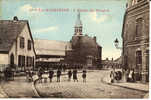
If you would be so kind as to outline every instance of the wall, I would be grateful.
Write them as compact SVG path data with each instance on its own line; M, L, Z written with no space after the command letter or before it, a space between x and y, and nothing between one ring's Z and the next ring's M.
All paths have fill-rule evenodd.
M8 60L7 60L8 58L8 54L0 54L0 64L9 64Z
M128 8L127 7L126 13L126 17L124 23L124 25L123 30L124 28L123 35L123 52L123 56L127 56L127 61L123 60L126 62L127 62L126 68L131 69L135 68L133 69L137 70L136 65L136 51L141 50L142 52L142 65L140 69L141 69L141 73L142 75L146 70L146 60L145 53L147 49L148 51L149 45L149 4L147 0L140 3L138 3ZM143 22L142 29L142 36L136 36L136 21L138 18L142 18L143 19L142 24ZM145 78L143 78L143 74L142 76L143 82Z
M136 59L136 54L135 54L137 49L139 48L140 49L144 51L142 52L146 51L143 49L149 46L146 45L148 45L149 35L149 5L145 3L140 7L140 5L136 5L135 8L128 8L127 11L126 19L124 27L125 27L124 32L124 54L127 55L128 55L128 63L129 61L128 66L129 68L137 66L135 65L136 61L135 57ZM142 37L138 37L137 39L136 34L136 19L142 17L144 21L143 24Z
M9 53L9 59L12 53L14 54L14 57L15 61L14 62L17 66L18 64L18 55L22 55L25 56L25 67L26 65L26 58L27 56L34 57L35 60L35 58L34 47L32 46L34 46L32 42L32 45L31 50L28 50L28 40L32 40L30 36L27 24L26 24L23 29L22 31L17 38L17 39L14 43ZM20 37L24 37L24 48L22 48L24 49L20 48ZM9 61L10 63L10 58Z

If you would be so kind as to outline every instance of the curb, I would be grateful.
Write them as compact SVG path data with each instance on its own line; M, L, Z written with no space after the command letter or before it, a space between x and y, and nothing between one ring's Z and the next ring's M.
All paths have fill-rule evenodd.
M36 81L37 79L33 82L32 81L32 86L34 93L36 96L36 98L41 97L38 92L35 86Z
M1 89L0 94L0 98L9 98L9 97L4 91L2 87L2 83L0 83L0 91Z
M102 83L109 85L120 87L133 90L139 91L143 92L148 93L149 91L137 89L124 86L117 85L113 83L109 83L103 80L107 77L104 76L101 80Z
M37 88L36 89L36 84L39 79L36 79L33 83L34 91L39 98L44 97L41 95L40 94Z

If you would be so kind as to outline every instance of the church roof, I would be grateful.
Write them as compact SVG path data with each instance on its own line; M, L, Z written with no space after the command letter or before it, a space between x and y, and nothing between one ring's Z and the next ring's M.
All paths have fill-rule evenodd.
M80 12L78 12L77 18L76 22L75 27L79 27L82 26L82 21L80 19Z
M49 40L35 39L34 41L36 53L38 55L46 55L61 56L65 56L65 49L68 50L72 49L71 48L71 46L70 42L60 41L53 40Z
M82 35L84 36L73 36L72 38L72 42L73 46L74 46L78 44L79 44L84 47L88 47L93 48L94 46L94 48L98 46L99 47L100 47L102 46L98 44L94 38L95 37L91 37L87 35Z
M24 27L28 22L29 21L23 20L16 21L14 20L0 20L0 52L8 52L11 48L13 44L13 43L16 39L18 36L22 31Z

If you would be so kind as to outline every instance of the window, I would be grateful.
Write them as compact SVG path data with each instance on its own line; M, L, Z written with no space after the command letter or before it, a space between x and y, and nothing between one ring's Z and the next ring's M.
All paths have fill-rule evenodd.
M32 57L27 56L26 65L28 66L32 66L33 65L33 61Z
M0 37L0 44L2 44L2 39Z
M34 67L34 57L31 58L33 59L32 62L33 60L32 64Z
M136 36L138 37L142 36L142 31L143 27L142 29L143 25L142 22L142 18L140 18L136 20Z
M18 58L18 66L20 67L24 67L25 65L25 56L19 55Z
M137 66L138 64L142 64L142 52L140 51L136 51L136 62Z
M32 44L31 40L28 40L28 50L31 50L31 42Z
M24 37L20 37L20 48L24 48Z
M150 71L149 70L149 50L146 50L145 54L146 52L146 70Z
M125 31L126 29L125 36L125 40L126 40L130 39L128 37L129 32L128 34L129 30L128 24L129 25L127 22L126 26Z

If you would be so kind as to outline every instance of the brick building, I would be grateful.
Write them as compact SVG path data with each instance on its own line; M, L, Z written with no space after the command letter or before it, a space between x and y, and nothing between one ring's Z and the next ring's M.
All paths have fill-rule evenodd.
M85 66L93 68L97 67L101 67L102 53L102 48L96 41L96 37L91 37L87 35L83 35L82 30L83 26L82 25L82 21L80 19L80 14L79 12L77 18L76 23L74 29L75 31L74 36L73 34L71 41L70 39L71 47L73 49L69 50L66 50L66 54L65 61L70 64L77 64L77 66Z
M123 32L122 31L123 45L123 58L124 68L127 69L134 69L135 75L136 77L134 78L138 81L147 82L149 81L149 44L149 0L128 0L127 6L124 17Z
M66 67L70 68L88 66L88 67L101 66L102 49L101 45L100 47L96 41L96 37L91 37L87 35L83 35L82 32L82 23L80 19L80 14L79 12L77 19L75 27L75 32L71 40L69 41L61 41L49 40L35 39L34 41L35 45L36 57L36 64L37 68L42 66L43 67L49 68L50 67L56 68L61 67Z
M30 29L30 27L27 20L18 20L18 18L16 17L14 17L14 20L0 20L0 69L3 70L4 68L9 66L15 68L17 70L23 71L27 69L31 69L34 68L35 59L35 55L34 44L32 36Z

